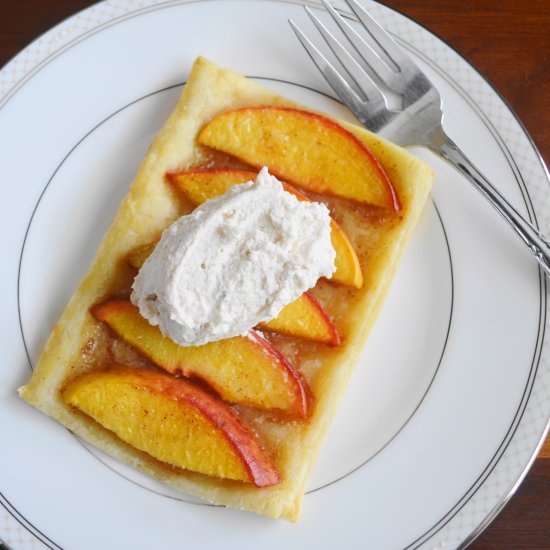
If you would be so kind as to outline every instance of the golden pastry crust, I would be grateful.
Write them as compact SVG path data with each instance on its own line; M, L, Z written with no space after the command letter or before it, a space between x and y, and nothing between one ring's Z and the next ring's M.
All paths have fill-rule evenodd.
M181 213L178 201L164 178L167 171L192 165L198 161L201 153L194 140L204 123L221 112L240 107L256 105L296 105L238 74L218 67L203 58L198 58L178 104L151 146L134 181L100 247L90 270L73 296L47 342L29 383L20 389L20 396L46 414L56 419L77 435L120 461L135 467L174 488L212 502L251 511L268 516L294 521L298 518L307 478L371 327L375 320L402 254L431 189L433 174L428 166L402 149L356 126L340 122L368 146L385 169L397 192L402 206L397 222L386 227L369 254L368 269L364 269L364 285L345 314L345 339L341 346L326 353L322 366L309 381L316 399L313 413L307 422L288 422L272 428L284 437L277 449L276 464L285 480L280 484L263 489L237 482L230 482L169 468L126 444L94 422L62 402L59 391L66 380L83 371L81 354L87 342L93 341L99 323L88 313L91 306L109 297L125 270L124 259L130 251L152 240ZM339 220L349 236L353 237L353 220Z

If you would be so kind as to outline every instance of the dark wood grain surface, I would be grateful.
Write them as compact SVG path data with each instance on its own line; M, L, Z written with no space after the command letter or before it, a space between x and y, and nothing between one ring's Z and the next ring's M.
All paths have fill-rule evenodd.
M550 160L550 121L548 115L550 104L550 4L548 0L463 0L459 2L452 0L388 0L385 4L410 17L440 37L467 59L499 92L526 127L546 162ZM475 550L550 550L550 443L549 439L517 492L497 518L469 548ZM38 36L69 16L93 3L87 0L27 0L20 2L9 0L0 0L0 67Z

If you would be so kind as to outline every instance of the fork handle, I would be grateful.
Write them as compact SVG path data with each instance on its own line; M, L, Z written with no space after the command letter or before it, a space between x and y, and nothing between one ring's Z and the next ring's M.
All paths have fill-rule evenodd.
M447 136L442 128L438 127L430 136L428 148L452 165L472 183L509 224L533 254L546 275L550 278L550 241L533 225L522 216L500 193L474 165L451 139Z

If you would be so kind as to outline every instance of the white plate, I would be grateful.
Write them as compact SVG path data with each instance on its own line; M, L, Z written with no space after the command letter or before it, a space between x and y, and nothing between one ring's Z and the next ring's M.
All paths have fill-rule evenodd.
M0 235L3 258L0 285L5 311L0 339L4 358L0 378L0 503L4 506L0 535L16 548L61 548L239 548L360 547L381 549L456 547L470 540L498 511L524 475L546 432L550 413L546 284L532 259L496 214L460 176L424 151L418 151L438 172L433 201L427 206L312 477L298 525L205 505L173 493L79 442L71 434L18 399L15 389L26 381L52 327L89 264L148 145L175 102L194 58L200 54L251 77L286 96L351 120L299 46L287 24L288 17L309 28L301 1L142 0L100 3L63 22L24 50L0 72L0 137L3 153L4 206ZM514 205L548 232L550 186L544 166L524 130L490 86L454 51L416 24L379 4L369 4L377 17L423 67L443 94L447 130Z

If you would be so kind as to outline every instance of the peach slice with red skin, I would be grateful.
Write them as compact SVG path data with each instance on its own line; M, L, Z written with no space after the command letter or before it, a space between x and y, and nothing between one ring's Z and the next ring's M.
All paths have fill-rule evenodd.
M299 298L281 310L279 314L275 319L258 324L258 328L265 331L274 332L323 343L333 346L341 345L339 335L334 325L324 310L314 297L308 292L304 292Z
M399 202L391 182L374 155L355 135L326 116L294 108L270 105L242 108L222 113L204 125L197 137L198 143L231 155L257 168L268 166L270 171L279 178L316 193L338 196L355 201L395 211L399 211Z
M208 200L224 193L233 185L256 179L257 173L248 170L224 169L196 169L168 172L165 177L173 186L195 205L199 205ZM336 254L335 262L336 270L332 276L331 281L348 286L361 288L363 281L362 273L358 258L346 235L337 223L331 219L331 241ZM311 200L291 185L283 182L284 189L295 196L299 201L307 201Z
M132 446L167 464L188 470L220 478L252 483L258 487L265 487L280 483L281 477L259 444L254 434L231 408L218 399L186 380L149 369L133 368L117 365L88 372L73 379L62 389L62 396L65 402L91 417L101 425Z
M91 311L97 319L104 322L122 339L159 367L170 373L200 378L218 393L223 400L267 410L278 411L293 417L307 418L309 394L306 382L282 354L275 349L268 341L255 331L250 331L248 336L240 336L208 343L201 346L180 346L161 333L158 327L152 325L142 317L137 307L127 300L112 300L94 306Z

